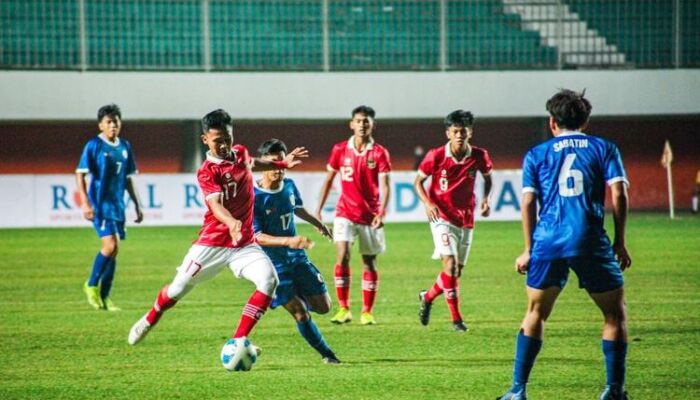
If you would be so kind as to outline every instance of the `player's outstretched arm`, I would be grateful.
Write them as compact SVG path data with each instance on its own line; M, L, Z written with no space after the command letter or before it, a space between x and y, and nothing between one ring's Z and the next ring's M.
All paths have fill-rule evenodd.
M308 238L303 236L283 237L274 236L264 233L260 233L256 235L256 240L261 246L272 247L288 247L294 249L309 249L314 247L315 243Z
M304 207L299 207L294 210L296 216L309 223L316 228L317 231L323 236L329 238L331 241L333 238L331 230L316 217L308 212Z
M518 273L525 274L529 268L530 255L532 244L532 235L535 227L536 221L537 200L536 195L532 192L525 192L522 197L522 209L521 213L522 219L522 226L524 238L524 243L525 247L521 255L516 258L515 263L515 268Z
M90 221L94 220L94 211L89 201L87 194L87 187L85 178L87 174L83 172L76 172L76 179L77 189L79 196L81 204L81 208L84 218Z
M266 160L259 158L253 158L253 161L251 169L254 171L263 171L283 169L291 169L302 163L301 159L309 157L309 153L307 149L303 147L297 147L287 154L283 160L277 161Z
M330 170L328 173L321 188L319 199L319 203L316 212L316 218L320 221L322 221L322 211L325 204L331 188L334 179L337 172Z
M486 217L490 216L490 197L492 189L493 184L492 182L492 178L490 173L482 176L484 180L483 197L481 201L480 208L480 212L481 216Z
M620 181L612 184L611 187L613 215L615 230L615 235L613 243L613 249L616 255L621 268L623 271L631 266L632 261L628 251L626 248L625 235L626 222L628 211L628 197L627 186L625 182Z
M127 176L126 188L135 206L135 211L137 216L134 222L139 223L143 221L143 215L141 203L138 193L133 180L133 176Z
M241 221L233 217L230 212L223 206L221 196L213 196L206 200L209 207L216 219L228 227L230 236L234 245L242 238L241 230L242 225Z
M425 175L419 172L414 181L414 187L422 203L424 204L427 216L429 221L432 222L439 220L439 212L437 206L431 202L427 194L423 185L424 181L428 178Z

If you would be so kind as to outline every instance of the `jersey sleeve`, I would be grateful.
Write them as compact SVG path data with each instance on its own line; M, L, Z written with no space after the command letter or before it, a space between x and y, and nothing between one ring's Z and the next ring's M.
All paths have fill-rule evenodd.
M301 197L300 193L298 189L293 181L290 180L288 181L291 186L293 192L294 202L294 207L295 209L299 208L303 208L303 201Z
M220 196L222 193L221 185L221 181L220 177L216 175L213 171L203 168L198 171L197 176L197 180L203 196L205 201L215 196Z
M493 164L489 154L486 150L482 149L482 158L480 163L478 167L479 167L479 171L484 175L486 175L490 174L490 173L493 168Z
M235 144L232 149L235 153L239 163L240 162L247 166L248 168L252 167L253 161L246 147L239 144Z
M380 174L385 174L390 172L391 170L391 162L390 155L388 151L389 150L384 149L379 165L378 165Z
M418 167L418 172L420 176L426 177L431 176L433 172L435 163L435 152L431 150L426 155L421 162Z
M89 173L94 170L94 155L93 147L94 149L93 141L89 141L84 147L77 167L75 173Z
M127 142L126 141L127 155L126 176L129 176L138 173L138 170L137 170L135 158L133 153L131 145Z
M537 176L536 165L534 158L534 154L532 150L526 154L523 162L522 171L522 193L539 193L539 184Z
M618 147L610 142L608 148L605 163L605 179L607 184L610 185L621 181L629 186L629 184Z
M334 146L331 151L331 153L328 160L327 167L328 170L337 172L340 168L340 164L341 152L339 147L338 146Z

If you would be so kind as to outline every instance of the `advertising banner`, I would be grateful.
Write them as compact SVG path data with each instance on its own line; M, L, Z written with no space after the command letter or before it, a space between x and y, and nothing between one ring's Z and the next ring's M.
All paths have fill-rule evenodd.
M61 175L0 175L0 210L0 227L62 227L91 226L82 216L74 175ZM144 220L142 225L154 226L167 225L200 225L206 210L194 173L186 174L139 174L135 178L144 210ZM425 212L412 185L417 173L411 171L397 171L391 173L391 195L386 218L386 222L426 222ZM497 170L492 173L494 185L491 197L492 212L488 220L520 220L521 170ZM306 208L313 213L317 207L319 193L326 172L290 172L286 175L294 181L299 189ZM339 191L339 183L337 177L323 211L324 222L332 222ZM136 217L127 193L127 225ZM483 183L479 175L475 188L477 204L483 193Z

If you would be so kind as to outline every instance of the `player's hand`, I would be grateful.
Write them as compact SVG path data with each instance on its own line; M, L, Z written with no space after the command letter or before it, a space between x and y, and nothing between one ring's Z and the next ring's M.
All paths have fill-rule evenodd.
M623 271L630 267L632 262L630 255L624 244L614 243L613 246L613 250L620 265L621 270Z
M241 229L242 225L241 221L237 220L235 220L228 226L229 230L229 234L232 240L234 246L235 246L242 237Z
M529 268L530 256L530 255L529 251L524 251L521 255L516 258L515 263L515 270L519 273L525 275Z
M137 207L136 210L136 219L133 221L136 223L141 223L143 220L143 213L140 207Z
M426 214L430 222L437 222L440 218L438 208L434 204L430 203L431 204L426 204L425 208L426 210Z
M372 229L378 229L382 227L383 227L383 216L379 214L377 215L375 215L370 225Z
M325 224L321 224L321 226L317 227L316 228L317 231L323 236L331 240L332 242L333 238L333 235L331 230Z
M94 211L92 207L88 204L83 204L81 208L82 208L82 211L84 218L90 221L94 221Z
M305 158L309 157L309 151L304 147L298 147L289 152L285 157L283 161L286 162L288 168L293 168L303 162L299 158Z
M315 243L307 237L301 236L296 236L288 238L287 243L288 247L295 249L310 249L314 247Z
M489 199L484 199L481 201L480 208L480 213L482 217L488 217L490 214L490 206L488 200Z

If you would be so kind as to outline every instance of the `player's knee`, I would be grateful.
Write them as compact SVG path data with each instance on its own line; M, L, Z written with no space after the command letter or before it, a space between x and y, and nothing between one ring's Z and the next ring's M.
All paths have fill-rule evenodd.
M376 269L376 256L372 255L364 255L362 256L364 268L369 271L375 271Z
M273 295L276 289L279 284L279 279L276 274L270 274L259 280L259 281L255 282L257 290L269 296Z
M101 253L106 256L109 257L116 257L116 256L118 252L118 242L115 240L111 241L104 241L102 244Z
M330 300L327 297L323 300L312 304L312 308L314 312L321 315L326 314L330 312L331 306Z
M309 320L310 318L310 314L305 310L301 309L299 310L294 310L296 311L292 314L294 318L297 322L305 322Z

